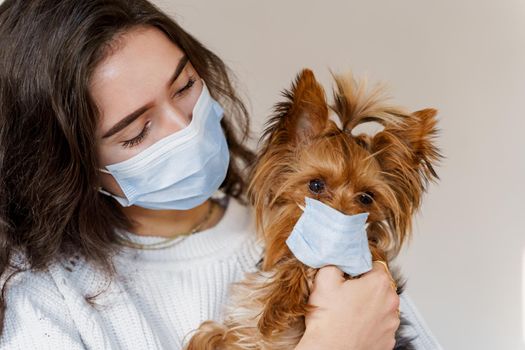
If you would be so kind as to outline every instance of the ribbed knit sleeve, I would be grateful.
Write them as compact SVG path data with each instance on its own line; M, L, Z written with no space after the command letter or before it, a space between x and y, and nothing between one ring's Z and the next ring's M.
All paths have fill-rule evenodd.
M400 310L409 321L411 324L409 328L409 334L416 337L413 342L415 350L442 350L442 348L432 333L421 315L407 293L403 292L400 296Z

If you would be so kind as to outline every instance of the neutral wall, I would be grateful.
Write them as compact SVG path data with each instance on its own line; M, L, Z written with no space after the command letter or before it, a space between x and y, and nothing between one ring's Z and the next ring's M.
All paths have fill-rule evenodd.
M442 134L439 144L447 158L439 172L441 183L432 186L416 219L414 239L398 260L409 280L407 289L432 330L446 349L524 349L522 312L523 304L522 278L525 231L523 227L525 187L525 142L522 135L525 128L525 1L335 1L250 1L246 0L198 1L157 0L157 4L170 13L188 30L222 57L238 74L241 92L250 100L256 136L282 89L288 86L301 67L311 67L324 84L330 84L328 68L340 71L348 69L388 83L396 101L412 109L434 107L438 109Z

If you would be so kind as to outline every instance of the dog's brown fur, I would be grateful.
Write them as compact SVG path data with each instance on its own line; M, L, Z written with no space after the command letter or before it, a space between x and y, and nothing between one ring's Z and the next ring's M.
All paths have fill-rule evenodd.
M386 103L381 88L368 90L365 83L355 81L351 75L335 76L334 105L328 106L324 91L310 70L305 69L297 77L290 90L284 91L285 101L277 104L274 115L268 123L262 139L264 143L253 169L249 192L255 211L258 231L265 245L264 259L260 271L249 274L245 280L234 285L224 324L208 321L204 322L190 340L187 350L238 349L294 349L304 331L304 316L313 306L308 304L308 298L316 271L297 260L288 248L285 242L302 212L296 203L304 203L304 196L313 197L348 215L368 212L368 237L373 259L389 261L395 257L411 233L412 216L420 206L422 196L430 182L439 179L433 168L442 157L434 142L436 134L436 109L426 109L410 113ZM353 135L352 130L359 125L371 121L381 124L385 128L374 135L365 134ZM324 189L315 193L308 187L314 178L324 183ZM366 205L359 200L367 192L373 194L373 203ZM402 292L403 284L396 272L394 277L398 283L398 293ZM330 110L334 111L339 119L339 124L329 117ZM410 348L409 344L398 348Z

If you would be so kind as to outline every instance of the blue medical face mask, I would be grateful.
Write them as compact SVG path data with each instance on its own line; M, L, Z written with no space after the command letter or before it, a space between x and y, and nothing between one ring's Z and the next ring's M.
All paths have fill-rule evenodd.
M175 209L184 210L196 207L212 196L219 187L225 178L229 163L229 152L225 136L220 124L223 114L223 108L211 96L203 80L203 86L202 91L193 109L192 120L185 128L165 137L134 156L124 161L106 166L107 170L103 169L98 170L111 174L120 186L126 198L119 197L100 188L99 191L116 199L124 207L134 205L151 209Z
M320 268L327 265L334 265L353 277L371 270L372 266L372 257L369 248L366 227L368 213L362 213L354 215L346 215L331 207L317 200L307 197L305 199L306 204L304 208L300 206L303 212L286 241L287 245L298 260L313 268Z

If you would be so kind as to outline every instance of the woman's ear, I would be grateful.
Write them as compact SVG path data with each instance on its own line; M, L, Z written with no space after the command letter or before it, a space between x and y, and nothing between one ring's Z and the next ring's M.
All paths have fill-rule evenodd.
M327 124L328 118L328 107L324 90L317 81L312 71L308 69L303 69L296 77L289 90L285 90L281 93L287 100L277 103L274 108L274 115L268 122L264 132L263 138L269 137L270 144L274 144L291 143L295 145L307 141L324 130Z

